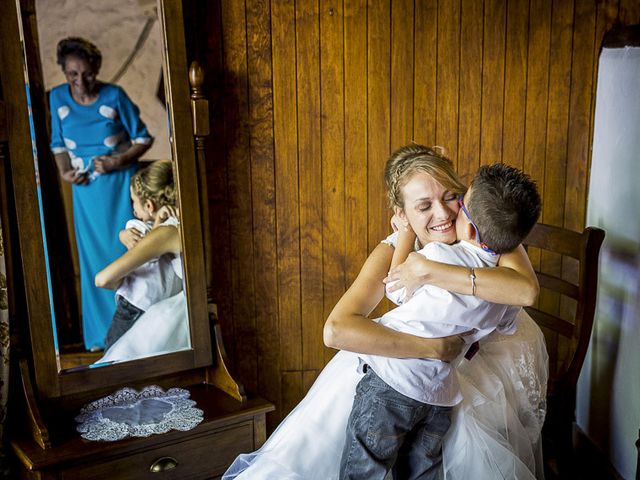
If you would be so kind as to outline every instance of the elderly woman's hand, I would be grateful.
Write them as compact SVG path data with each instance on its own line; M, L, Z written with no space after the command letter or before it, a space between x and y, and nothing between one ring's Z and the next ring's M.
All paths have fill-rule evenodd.
M102 174L106 173L122 168L124 162L122 156L118 154L114 154L109 156L105 155L99 156L94 158L94 167L95 171Z
M402 288L406 288L406 293L405 300L410 298L418 288L425 284L428 277L429 268L431 261L427 259L422 255L413 251L403 263L391 269L388 275L384 280L384 283L394 283L387 289L392 292Z
M62 179L67 182L73 184L80 185L84 185L89 183L89 178L87 172L83 170L73 169L74 168L67 170L61 174Z

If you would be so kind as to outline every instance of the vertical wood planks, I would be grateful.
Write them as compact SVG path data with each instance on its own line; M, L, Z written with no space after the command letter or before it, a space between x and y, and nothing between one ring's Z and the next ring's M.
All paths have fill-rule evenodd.
M293 3L283 0L271 0L271 38L273 89L273 129L275 153L275 198L278 292L283 292L277 296L278 306L278 329L287 332L287 336L280 336L280 365L283 371L299 371L302 367L302 338L300 284L300 238L299 234L298 155L296 88L296 63L291 61L290 52L296 52L296 20ZM283 377L282 390L282 401L285 408L296 403L300 398L299 394L302 390L302 378L300 374L290 374Z
M567 175L566 164L569 104L571 65L573 10L573 1L553 3L551 33L549 77L549 99L545 172L545 186L543 201L546 206L543 212L542 221L547 224L561 226L564 222L564 196ZM558 255L542 251L541 260L541 270L561 278L562 258ZM560 295L549 292L542 292L539 300L544 309L559 314L560 304ZM562 339L557 338L558 349L562 349Z
M346 288L344 271L345 259L345 204L344 189L345 181L344 158L344 78L343 55L343 17L342 4L323 0L320 4L321 106L322 169L323 255L323 273L324 319L328 316ZM327 359L333 353L327 350Z
M234 1L228 0L222 2L221 7L224 77L223 113L224 117L224 138L227 161L228 192L229 244L231 271L231 285L226 287L231 301L234 329L234 358L239 377L250 391L258 388L258 360L256 324L252 206L251 190L252 186L251 169L247 50L247 29L244 5ZM215 227L215 218L211 223ZM219 278L213 280L220 283Z
M505 77L504 100L504 112L502 146L502 158L503 162L522 169L524 165L524 145L526 94L528 32L529 12L529 0L510 0L507 5L506 30Z
M257 0L246 0L248 67L250 140L253 228L255 292L255 314L258 345L258 358L259 366L258 387L263 396L276 403L276 418L281 415L280 385L281 381L280 342L281 336L278 315L278 301L277 256L274 172L273 96L271 42L271 14L268 2Z
M354 0L344 3L344 95L345 135L345 189L346 253L345 264L347 285L351 284L355 279L367 256L367 223L362 220L368 218L367 201L367 71L367 56L362 53L367 51L367 0Z
M390 92L391 136L391 150L394 150L410 142L413 138L413 131L414 115L413 106L414 90L413 86L414 80L414 4L413 0L394 0L391 5L391 83L393 87Z
M543 213L543 221L548 224L562 226L564 218L563 201L566 177L566 161L569 106L568 102L570 90L572 42L573 0L553 3L551 32L549 78L549 99L547 131L544 202L547 207Z
M205 169L207 177L199 180L207 184L209 218L217 219L215 223L208 221L211 252L206 253L211 266L211 273L221 281L209 279L211 289L210 296L217 305L218 319L223 333L225 345L229 347L226 351L234 362L236 358L233 339L236 339L233 321L233 297L227 294L226 288L232 281L231 247L228 240L230 236L230 220L228 212L229 185L225 121L226 75L222 48L223 40L221 1L214 10L205 9L203 4L193 5L194 9L186 21L193 22L194 15L202 16L207 19L207 30L209 34L206 43L201 46L204 53L193 55L200 63L210 65L209 70L205 75L203 90L207 92L211 112L209 120L210 124L210 134L204 141L206 159L209 159ZM204 30L195 24L193 31L200 39ZM255 366L255 340L248 344L253 347L253 365ZM243 44L242 51L247 52ZM255 367L252 374L255 378Z
M483 35L483 3L475 0L461 0L461 41L460 64L460 93L458 147L458 165L457 172L467 186L479 166L480 156L482 93Z
M482 104L481 127L482 134L480 158L480 164L490 164L502 161L502 152L504 117L505 56L506 2L499 0L486 0L484 11L483 75L482 90Z
M300 257L302 340L302 368L307 369L311 368L320 369L324 365L323 346L321 340L324 321L322 280L322 165L320 103L320 35L318 2L296 2L296 41L297 89L299 169L300 227Z
M544 170L546 154L546 140L548 101L551 18L551 0L530 0L529 13L529 23L526 110L524 147L524 162L523 169L536 181L540 195L544 199ZM533 264L539 267L540 255L539 250L530 251L529 255Z
M369 207L366 220L369 224L368 243L368 251L372 251L388 231L389 210L386 202L383 175L384 166L390 152L390 85L390 1L370 0L367 13L367 72L368 88L367 101L368 161L368 198L367 203Z
M415 3L414 34L414 114L414 139L417 143L429 146L436 144L436 92L437 70L438 0L423 0Z
M445 147L452 162L457 168L458 148L458 126L460 54L460 4L457 0L448 2L438 2L437 58L437 83L436 100L437 104L436 123L436 144Z

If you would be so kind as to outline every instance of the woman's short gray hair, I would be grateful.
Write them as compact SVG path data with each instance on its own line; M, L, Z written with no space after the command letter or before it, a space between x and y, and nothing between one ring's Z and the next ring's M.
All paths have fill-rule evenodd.
M100 70L102 59L102 55L99 49L91 42L81 37L68 37L59 41L57 48L57 63L64 69L67 56L72 55L84 59L91 67L95 74Z

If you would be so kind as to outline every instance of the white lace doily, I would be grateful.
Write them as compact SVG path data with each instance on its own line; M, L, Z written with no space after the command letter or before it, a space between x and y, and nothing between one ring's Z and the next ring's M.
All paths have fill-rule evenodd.
M75 419L79 424L76 428L83 438L90 440L114 441L129 437L147 437L153 434L161 434L173 429L183 431L191 430L203 420L203 411L194 407L196 402L187 398L191 395L187 390L179 388L171 388L165 392L162 388L153 385L146 387L139 392L131 388L126 387L106 397L88 404L82 408L80 413Z

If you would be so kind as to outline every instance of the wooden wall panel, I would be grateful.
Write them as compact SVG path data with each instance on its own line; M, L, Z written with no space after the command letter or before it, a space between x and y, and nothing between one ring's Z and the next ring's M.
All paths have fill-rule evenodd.
M507 4L505 68L504 110L502 146L502 161L522 169L524 168L524 141L526 102L527 57L528 37L529 0L512 0Z
M346 281L349 286L356 277L367 256L368 238L368 222L361 221L368 216L367 198L367 57L361 53L367 50L367 24L361 20L367 16L367 0L353 0L345 3L344 18L344 100L345 130L345 222L346 253L345 264Z
M437 60L436 69L437 79L435 96L436 100L436 130L435 143L446 148L449 156L456 166L458 154L458 128L460 61L460 5L457 1L450 2L438 2L437 31Z
M461 0L461 44L466 46L460 53L460 84L465 86L460 89L459 104L458 159L458 166L457 170L464 182L468 183L479 166L480 156L482 97L483 30L483 3L473 0Z
M415 3L414 34L414 132L413 138L418 144L433 145L436 141L436 91L438 20L438 0L426 0Z
M322 174L322 205L323 219L322 223L323 243L322 253L323 259L323 319L327 318L331 310L346 288L344 267L345 263L345 211L344 128L344 75L343 52L343 17L342 6L329 1L320 1L321 99ZM325 351L330 356L330 350Z
M322 337L322 327L324 320L322 283L322 204L319 200L322 196L322 164L320 102L320 48L319 5L313 2L298 2L296 6L296 38L297 88L298 130L298 160L302 167L298 172L300 207L300 256L302 340L302 369L321 369L324 364L324 349L322 343L316 340Z
M227 347L235 361L237 373L244 379L247 388L251 390L258 388L257 378L258 360L256 318L256 302L254 272L253 225L251 186L250 126L249 117L248 76L246 33L247 29L244 6L234 2L223 2L221 12L223 39L224 94L221 109L224 120L224 144L227 157L228 196L227 205L229 228L228 242L230 254L231 283L224 286L217 276L215 282L229 293L216 299L223 304L231 303L230 309L220 308L221 321L227 330L232 325L235 342ZM231 312L233 321L229 322L224 316L227 311ZM211 224L215 229L216 219L212 218Z
M275 180L273 106L271 15L269 2L261 0L246 0L246 4L248 84L251 189L241 193L252 197L253 268L255 303L254 313L258 351L258 391L276 403L276 417L281 416L281 339L287 339L281 334L278 313L279 294L277 272L278 264L277 257Z
M368 225L368 251L373 250L387 230L388 222L380 215L374 212L387 211L385 192L382 173L386 159L391 149L390 140L391 125L390 110L391 73L390 68L391 59L390 30L390 1L369 0L365 18L360 19L367 22L367 155L368 159L367 168L368 208L366 221Z
M302 345L300 265L298 156L296 89L296 63L291 61L290 52L296 52L296 40L295 31L296 19L293 4L285 0L273 0L271 4L271 40L273 87L273 134L275 151L276 249L278 294L277 299L278 304L277 317L279 330L287 331L289 335L280 337L280 366L283 372L281 397L283 404L283 408L287 409L299 401L302 388Z
M414 4L413 0L394 0L391 5L391 84L395 87L390 90L391 140L391 148L395 149L410 142L413 138L413 129L414 113L413 109L414 87Z
M484 11L483 73L482 82L481 144L480 157L480 164L490 164L502 161L503 118L504 114L505 56L506 2L499 0L486 0Z
M197 27L206 40L205 69L221 76L222 94L212 96L212 116L223 139L212 139L207 145L212 174L208 181L217 257L214 293L218 298L227 344L239 377L249 389L275 402L279 409L269 418L271 428L307 390L333 352L322 345L322 324L338 298L354 279L368 254L390 230L382 169L391 150L409 141L446 146L460 173L468 178L480 164L501 161L521 167L536 180L544 200L543 221L577 230L584 227L599 50L603 35L616 23L640 22L640 9L636 0L384 0L314 1L220 0L206 3L205 23ZM576 274L572 263L532 253L533 261L569 277ZM376 316L390 306L386 303L376 310Z

